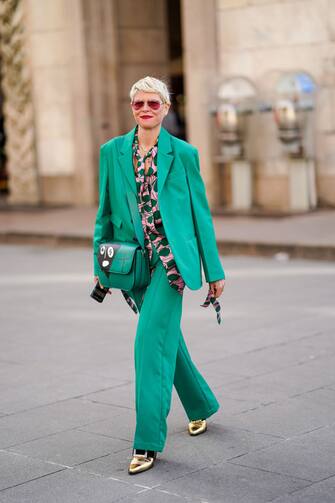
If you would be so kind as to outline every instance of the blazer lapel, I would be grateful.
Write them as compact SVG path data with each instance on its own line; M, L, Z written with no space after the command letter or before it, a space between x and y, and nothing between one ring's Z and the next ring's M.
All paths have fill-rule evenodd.
M161 126L158 143L157 168L157 183L158 197L162 193L163 187L174 157L172 152L171 143L171 136L167 130ZM133 165L133 157L132 146L136 127L135 127L124 135L124 140L119 153L119 161L130 189L136 194L136 186L135 175Z
M130 188L136 195L136 183L134 170L133 165L133 156L132 147L135 130L135 126L133 129L124 135L124 140L119 153L119 162L127 180Z
M171 145L171 135L166 129L161 126L161 128L158 143L157 168L157 184L158 198L162 192L164 185L166 179L170 169L172 162L174 158Z

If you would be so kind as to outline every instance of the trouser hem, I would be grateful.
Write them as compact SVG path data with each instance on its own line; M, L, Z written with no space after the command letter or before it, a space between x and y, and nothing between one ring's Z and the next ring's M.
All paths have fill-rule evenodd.
M193 411L191 415L188 415L189 420L206 419L212 415L217 412L220 407L220 404L217 404L217 405L208 410L204 411L204 409L200 409Z
M192 414L192 417L189 417L190 422L192 420L207 418L206 419L212 415L216 412L217 412L220 407L219 403L213 407L205 412L205 413L201 410L199 409ZM132 448L139 449L151 450L159 452L163 452L165 445L163 446L155 444L151 444L147 445L139 444L134 444Z
M141 444L142 445L138 447L134 445L133 446L134 449L138 449L151 450L159 452L162 452L164 448L164 447L152 444L148 446Z

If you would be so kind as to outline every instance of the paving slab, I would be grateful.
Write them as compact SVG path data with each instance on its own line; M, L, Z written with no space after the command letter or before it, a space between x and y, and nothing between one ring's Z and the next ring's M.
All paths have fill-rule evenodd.
M309 360L277 370L254 376L247 379L232 383L228 383L221 388L226 397L241 400L252 400L258 404L269 403L275 403L307 393L319 388L334 387L335 376L334 373L334 357L328 355L318 358L310 358ZM221 390L217 388L216 392L219 396ZM313 399L313 394L308 397Z
M2 502L3 489L22 484L28 481L60 471L64 470L64 467L56 463L49 463L43 460L34 459L29 456L22 455L17 453L0 450L0 501Z
M47 435L85 425L98 420L114 416L118 413L119 409L109 405L74 399L70 399L39 407L15 414L10 414L0 418L0 447L4 448L43 437Z
M173 490L178 493L185 496L191 492L208 501L218 503L231 503L235 502L244 503L263 503L271 501L276 497L283 494L288 494L296 489L305 487L309 482L301 479L297 479L262 470L234 465L228 462L198 470L163 484L161 489Z
M41 374L39 382L32 385L31 383L14 387L3 389L1 393L1 401L0 408L3 413L9 414L49 404L70 398L76 397L80 397L84 394L103 389L117 387L124 383L124 381L110 378L95 376L88 376L87 374L75 372L77 373L67 373L59 375L53 377L47 376L43 379Z
M96 403L100 403L111 404L109 405L130 409L134 409L135 395L135 385L134 380L126 383L100 391L92 392L88 395L84 395L79 399L85 400L89 399Z
M277 443L254 452L243 455L232 461L233 463L244 466L248 466L312 481L320 481L329 477L335 477L335 427L332 425L314 430L287 440L283 442Z
M217 375L221 372L233 373L239 365L240 369L241 379L262 375L290 367L294 367L312 361L319 361L322 366L322 361L316 359L323 356L328 357L332 354L334 355L335 349L329 340L329 344L320 344L320 338L332 339L334 334L330 333L303 337L279 344L275 347L273 345L243 352L243 354L234 354L216 360L204 365L207 375L212 372ZM238 379L230 380L230 384Z
M334 390L324 388L319 389L276 403L271 403L267 405L261 406L253 410L248 410L243 413L233 416L234 422L237 427L244 428L255 432L281 436L288 438L317 429L335 422L335 410L334 403L335 397Z
M335 477L331 477L318 483L311 484L305 488L295 491L288 496L276 498L272 503L314 503L318 502L327 503L333 503L335 500Z
M113 438L109 438L104 435L95 434L90 432L77 429L65 431L45 436L45 437L23 443L11 448L7 448L7 452L12 452L24 454L33 458L41 459L55 463L59 463L68 466L72 466L114 453L129 447L129 441Z
M82 473L77 470L66 469L52 475L41 477L21 485L0 492L0 499L1 503L44 503L47 501L54 503L87 503L91 502L108 503L113 503L118 501L128 495L135 494L141 490L139 487L121 481L100 477L96 475L88 473Z

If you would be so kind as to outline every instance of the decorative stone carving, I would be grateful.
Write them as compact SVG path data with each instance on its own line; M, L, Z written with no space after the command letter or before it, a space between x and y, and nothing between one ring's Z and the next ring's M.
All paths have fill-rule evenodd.
M5 148L8 165L10 195L8 200L12 204L37 204L40 200L36 158L35 153L35 138L34 119L30 76L25 51L24 12L23 0L0 0L0 56L1 82L4 98L4 121L6 136L6 143Z

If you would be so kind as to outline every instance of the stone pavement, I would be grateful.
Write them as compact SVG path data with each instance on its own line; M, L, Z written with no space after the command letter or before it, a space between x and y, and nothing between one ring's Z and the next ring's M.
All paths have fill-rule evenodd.
M115 291L100 305L88 297L92 287L92 250L82 247L17 246L2 244L0 250L0 503L7 503L216 503L333 503L335 499L335 321L334 298L335 265L331 263L297 259L283 261L267 257L222 256L227 286L222 297L223 323L217 326L213 310L200 307L207 284L197 291L185 290L182 330L193 359L215 393L221 406L218 412L209 418L207 433L193 438L186 433L187 418L174 389L168 424L168 436L165 450L159 454L153 469L133 477L127 474L135 423L133 347L137 319L119 292Z
M232 254L241 253L253 255L272 255L278 252L284 252L294 257L335 260L335 210L327 210L323 209L306 214L282 217L274 217L218 215L213 216L217 239L220 251L224 254ZM90 245L94 226L96 208L75 208L43 209L27 209L19 211L9 210L0 210L0 242L15 243L22 242L35 243L42 242L52 244Z

